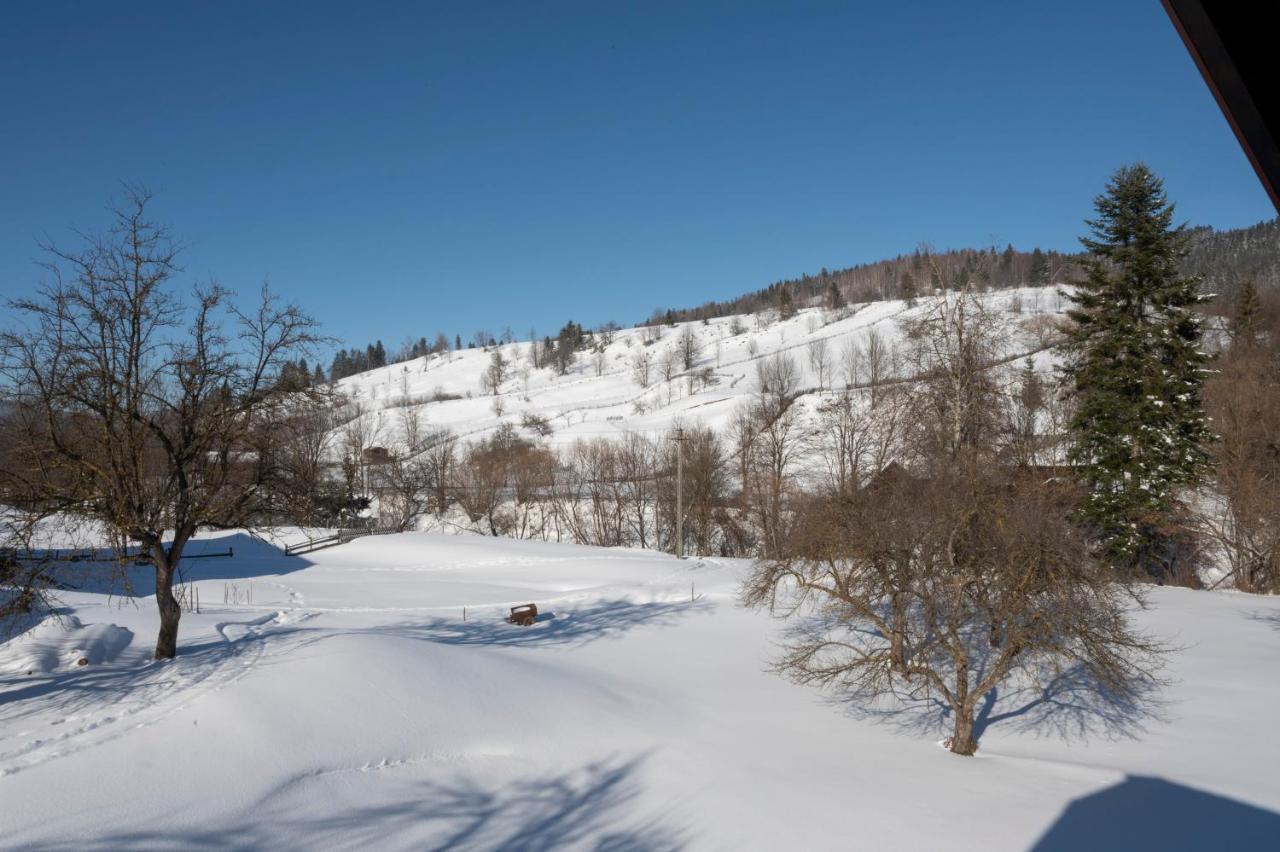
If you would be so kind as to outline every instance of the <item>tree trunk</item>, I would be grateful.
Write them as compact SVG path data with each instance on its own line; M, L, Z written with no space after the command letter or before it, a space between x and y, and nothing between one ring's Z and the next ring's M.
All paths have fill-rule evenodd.
M977 751L977 743L974 736L974 714L972 708L965 706L957 711L954 718L953 733L949 742L949 748L952 753L964 756L971 756Z
M976 752L977 748L973 727L974 717L974 703L970 699L969 669L967 659L957 665L954 700L952 706L954 713L953 733L947 744L952 753L964 756L971 756Z
M158 558L156 566L156 597L160 618L160 628L154 656L157 660L171 659L176 656L178 628L182 610L173 592L172 586L175 565L166 554L163 558ZM163 550L163 546L159 545L156 550Z
M160 626L154 658L158 660L172 659L176 656L178 628L181 615L181 606L173 592L173 583L187 537L180 533L175 533L175 539L167 551L162 542L158 541L152 546L155 565L156 597L160 619Z
M893 594L891 598L891 611L890 660L891 670L896 673L905 674L907 669L905 646L905 607L899 594Z

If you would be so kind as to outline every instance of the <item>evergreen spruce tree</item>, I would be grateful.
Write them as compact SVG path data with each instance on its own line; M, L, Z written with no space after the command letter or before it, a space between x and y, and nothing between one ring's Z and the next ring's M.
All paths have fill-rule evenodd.
M833 310L838 310L845 307L845 299L840 289L834 280L829 283L827 298L827 307Z
M1000 257L999 270L998 274L999 280L995 282L998 286L1005 287L1014 286L1019 283L1014 280L1013 273L1014 262L1016 257L1015 250L1011 244L1007 244Z
M1082 513L1097 533L1102 552L1118 567L1138 567L1157 573L1168 554L1168 522L1178 506L1178 491L1196 484L1208 460L1204 446L1210 438L1201 400L1202 370L1207 357L1199 350L1201 329L1192 308L1201 301L1196 279L1179 273L1188 243L1184 225L1173 226L1174 207L1165 196L1162 183L1144 164L1119 168L1095 203L1098 218L1086 221L1093 234L1081 240L1090 255L1083 265L1088 275L1069 296L1074 305L1069 312L1067 372L1078 404L1071 423L1071 460L1089 491Z
M1033 250L1031 259L1030 276L1030 282L1035 285L1044 285L1050 283L1049 280L1050 273L1049 262L1044 253L1038 247Z
M909 306L914 307L918 294L918 290L915 277L910 269L903 271L899 279L898 286L899 298L905 300Z
M780 318L784 320L788 319L795 315L796 311L789 290L784 286L780 288L780 295L778 305Z

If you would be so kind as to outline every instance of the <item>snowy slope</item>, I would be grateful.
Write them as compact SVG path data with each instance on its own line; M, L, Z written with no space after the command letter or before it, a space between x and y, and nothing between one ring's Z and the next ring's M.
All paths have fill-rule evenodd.
M1180 646L1159 702L1112 719L1110 727L1080 714L1067 696L1039 703L1025 696L999 696L987 715L978 758L957 758L937 746L929 716L872 717L764 671L781 625L734 603L743 563L535 542L411 533L373 538L292 559L245 535L213 535L195 544L209 554L233 545L236 557L193 561L186 568L205 602L204 612L183 617L180 659L162 664L147 660L157 623L152 601L85 591L64 594L71 617L0 646L0 846L20 848L813 849L937 850L1273 848L1280 821L1280 740L1273 735L1280 694L1280 600L1175 589L1152 590L1153 609L1138 615L1143 625ZM530 629L501 623L506 606L530 601L552 614ZM253 606L222 604L228 585L253 589ZM92 662L77 667L72 652L92 646Z
M852 306L841 315L815 308L802 310L788 320L757 323L756 317L728 317L661 327L662 338L649 346L654 361L652 384L644 389L633 378L630 359L644 344L645 328L622 329L605 351L606 370L598 377L589 352L579 353L578 362L566 376L528 366L529 343L515 343L497 347L512 367L499 395L503 409L501 417L493 409L494 398L480 387L493 350L469 349L416 359L348 377L337 383L338 389L370 412L377 432L373 444L393 445L401 435L398 413L403 402L442 394L471 397L416 405L425 425L449 428L468 440L483 436L504 420L518 425L526 412L550 419L554 428L553 444L571 443L574 439L618 435L628 431L653 434L667 431L673 423L723 425L738 405L759 390L756 371L759 360L787 352L801 370L800 387L817 392L820 383L806 356L810 341L825 340L832 369L826 387L844 388L840 365L841 353L847 345L864 343L874 330L890 345L902 342L900 321L926 309L925 299L911 309L903 301L891 300ZM1041 314L1058 314L1065 306L1056 286L998 291L983 296L993 310L1004 313L1009 325L1008 355L1037 352L1040 367L1050 364L1030 328ZM674 347L686 326L694 331L701 347L695 370L711 367L717 382L690 395L685 376L664 382L657 366L663 352ZM733 334L735 321L746 331Z

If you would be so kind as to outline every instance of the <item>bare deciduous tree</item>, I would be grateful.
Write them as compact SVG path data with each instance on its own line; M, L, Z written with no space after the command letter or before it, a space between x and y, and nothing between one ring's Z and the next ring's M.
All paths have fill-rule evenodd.
M489 363L482 377L482 387L488 393L495 395L499 393L502 385L507 377L508 367L507 361L503 356L501 349L495 348L491 354Z
M808 454L817 460L825 475L827 491L833 495L848 494L866 485L872 476L887 467L899 450L902 427L901 395L882 393L879 406L870 406L870 392L845 390L832 399L821 402L816 411L816 428L807 436Z
M684 371L692 371L695 365L701 349L701 343L694 328L690 325L686 325L682 330L677 342L677 347L681 366Z
M773 417L788 407L794 399L799 388L799 370L793 358L785 351L761 359L757 364L758 391L761 405L767 410L766 417Z
M751 406L754 418L753 435L745 468L749 485L744 491L762 541L763 556L776 557L784 551L789 537L791 514L788 504L794 495L793 474L803 448L797 407L792 404L778 410L767 397Z
M809 342L807 346L808 361L818 383L819 391L826 389L830 368L829 347L826 338L819 338Z
M843 689L858 701L940 701L948 707L953 727L947 745L957 755L976 751L975 722L979 705L1005 683L1072 682L1080 700L1127 708L1155 683L1162 646L1130 628L1127 610L1141 598L1091 555L1086 537L1069 519L1080 495L1030 470L1009 464L1001 457L1002 413L1009 411L991 374L992 318L953 297L939 299L924 312L925 321L911 328L919 379L903 390L910 425L911 469L895 465L835 499L815 497L797 515L803 526L772 559L760 562L744 589L745 601L795 615L794 628L777 668L795 680Z
M281 304L264 288L257 306L244 312L231 304L228 291L216 285L197 287L189 301L171 291L179 250L164 227L147 218L148 193L134 190L116 212L112 229L73 252L49 246L48 279L35 297L15 301L10 307L29 322L0 335L0 369L13 391L17 464L7 471L9 491L22 494L27 503L97 518L110 529L137 540L154 566L160 627L154 656L163 659L175 656L181 611L172 584L187 543L200 526L241 526L259 519L279 470L272 464L277 435L267 416L288 392L276 379L284 366L317 340L315 322L295 306Z
M892 376L896 368L897 354L877 329L870 329L864 342L850 341L842 348L841 367L846 388L868 388L872 408L877 405L881 390Z
M641 346L636 349L631 358L631 368L633 379L640 388L648 388L651 381L651 374L653 363L652 353L649 347Z

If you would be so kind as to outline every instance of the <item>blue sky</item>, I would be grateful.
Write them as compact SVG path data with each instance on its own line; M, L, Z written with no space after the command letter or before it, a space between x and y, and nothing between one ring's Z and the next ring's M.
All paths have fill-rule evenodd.
M22 295L38 280L36 239L70 240L70 226L96 231L122 181L145 184L158 194L154 211L188 241L186 275L252 293L262 279L321 318L328 332L355 344L504 327L553 333L565 320L637 322L657 306L686 306L751 290L783 277L892 256L926 242L940 248L996 244L1074 250L1092 199L1116 165L1143 158L1163 177L1183 219L1222 228L1251 224L1275 214L1158 1L1122 2L921 3L405 3L23 3L7 6L0 52L0 297Z

